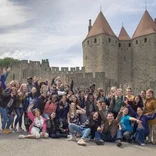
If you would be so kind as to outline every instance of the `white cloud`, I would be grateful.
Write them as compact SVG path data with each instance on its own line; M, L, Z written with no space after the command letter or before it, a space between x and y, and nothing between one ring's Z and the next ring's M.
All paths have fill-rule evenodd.
M102 5L102 10L105 16L116 34L118 34L121 27L121 23L124 22L124 26L126 27L129 34L132 35L142 15L144 10L145 4L142 0L125 0L127 1L120 0L97 0L99 1L91 0L56 0L58 1L50 0L0 0L0 57L6 57L8 56L23 59L40 60L46 58L50 60L51 65L56 66L82 66L82 42L87 35L88 23L88 19L92 19L93 22L98 14L100 10L100 1ZM154 12L156 4L155 0L148 0L148 7L149 11L154 15Z

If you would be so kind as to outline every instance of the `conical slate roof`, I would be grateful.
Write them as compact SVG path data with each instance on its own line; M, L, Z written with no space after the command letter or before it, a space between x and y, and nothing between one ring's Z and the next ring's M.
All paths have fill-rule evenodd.
M146 9L139 23L139 25L138 25L136 30L133 36L133 38L134 38L145 35L149 34L154 33L156 32L156 25L153 20L151 16L150 15Z
M105 34L113 36L116 36L112 30L109 24L104 16L102 12L100 12L93 25L90 31L87 36L87 38L90 37L100 34Z
M131 40L131 39L128 34L124 27L122 26L120 33L118 38L120 39L118 40Z

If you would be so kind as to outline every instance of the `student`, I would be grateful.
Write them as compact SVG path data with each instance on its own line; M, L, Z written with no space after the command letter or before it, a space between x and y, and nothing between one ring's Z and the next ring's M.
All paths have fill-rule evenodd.
M143 108L144 107L142 99L140 95L136 95L138 96L135 96L134 101L131 106L136 113L138 107Z
M23 106L25 105L27 98L27 94L28 96L27 91L27 86L26 84L22 84L19 90L18 91L16 99L16 103L15 107L16 117L14 124L14 130L15 132L19 131L20 132L24 131L22 128L22 124L23 110ZM17 125L19 122L19 128L17 131Z
M42 92L41 94L42 95L38 97L35 104L34 103L33 109L38 108L39 109L41 114L43 114L44 109L47 99L47 93L46 92Z
M56 117L56 113L54 111L50 116L48 120L47 121L47 129L49 136L49 137L54 138L58 138L63 137L67 138L67 134L66 130L62 128L59 121Z
M88 122L87 121L85 125L82 125L80 126L73 123L70 123L69 126L69 130L71 134L71 137L67 140L70 141L76 141L76 135L74 134L78 133L81 137L81 139L77 142L79 146L80 145L85 146L86 144L86 140L89 136L91 133L91 138L92 140L95 136L95 131L96 133L97 129L101 128L101 120L100 116L98 112L95 112L90 118Z
M87 98L87 100L85 104L86 106L86 114L88 119L91 117L89 116L93 116L91 115L96 111L95 104L94 95L90 93Z
M53 114L51 113L56 112L57 105L57 101L58 99L57 95L51 95L50 98L46 103L44 108L43 115L46 119L49 119L50 114Z
M122 111L121 109L122 113L122 116L120 120L119 127L119 129L117 133L117 142L121 147L122 143L121 145L121 140L125 140L126 141L131 142L131 136L133 132L133 128L131 124L131 121L134 121L138 123L139 125L141 122L141 121L135 118L128 115L129 111L127 107L124 107ZM128 104L128 101L127 102Z
M126 92L126 97L128 101L128 104L132 105L134 101L135 96L133 95L132 94L132 89L129 87L127 87Z
M116 118L122 106L123 107L125 105L124 100L125 102L125 97L123 95L123 90L120 88L116 90L116 95L113 100L110 104L109 108L109 112L113 112L115 118Z
M117 138L117 135L118 125L120 121L122 115L122 111L120 111L116 119L114 119L114 117L113 113L109 112L108 113L107 117L102 108L102 106L100 102L97 103L97 104L99 111L99 113L103 122L104 125L100 127L102 128L101 129L97 129L97 132L95 133L95 137L94 139L96 144L99 145L103 145L105 141L108 142L115 142ZM121 142L120 145L118 142L117 146L121 146Z
M73 123L77 125L81 124L80 123L79 116L80 114L84 114L87 112L85 110L79 107L77 108L75 103L71 103L70 106L69 111L67 115L67 118L68 124Z
M145 115L152 116L156 110L156 100L154 96L154 91L152 89L148 89L150 90L147 90L146 95L146 100L144 112ZM148 137L148 141L153 144L155 145L156 143L156 119L152 119L154 120L151 120L148 122L150 130L150 133ZM153 142L152 140L153 137Z
M144 146L145 144L144 139L145 141L145 139L149 134L150 133L149 130L148 121L151 120L155 119L156 117L156 111L152 116L144 115L143 114L143 109L142 107L138 107L137 109L137 113L134 111L130 105L128 105L129 110L133 115L134 116L142 122L140 123L135 123L134 126L135 133L134 134L134 139L139 145Z
M6 134L8 134L12 132L9 130L11 123L12 125L13 119L13 118L11 114L15 107L15 103L17 91L15 87L12 87L10 91L10 94L3 94L1 95L1 99L2 99L0 103L0 112L3 120L2 121L2 132Z
M36 109L33 110L33 114L31 110L32 106L31 105L28 109L28 116L31 120L32 122L31 126L29 128L29 134L27 135L19 135L19 137L17 138L22 139L26 139L31 138L38 139L42 137L43 138L48 138L48 133L46 133L46 119L44 119L41 115L40 110L36 108Z

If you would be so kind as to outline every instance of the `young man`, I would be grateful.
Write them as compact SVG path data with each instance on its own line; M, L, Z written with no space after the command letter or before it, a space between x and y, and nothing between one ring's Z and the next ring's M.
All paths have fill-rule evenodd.
M95 138L94 139L96 144L99 145L103 145L104 143L104 141L109 142L115 142L116 140L117 135L118 125L120 121L120 119L122 116L122 112L120 111L116 119L114 119L114 116L112 112L108 113L107 118L105 115L102 109L102 105L98 102L97 104L99 111L100 116L103 121L104 125L100 130L99 128L95 134ZM117 144L117 146L121 146L123 144Z

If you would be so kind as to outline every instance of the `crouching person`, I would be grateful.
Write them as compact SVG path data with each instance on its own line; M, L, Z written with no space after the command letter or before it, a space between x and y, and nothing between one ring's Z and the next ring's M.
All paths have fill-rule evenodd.
M36 108L36 109L33 110L33 114L31 110L32 106L31 105L28 109L28 113L27 111L28 116L32 122L32 123L29 128L29 134L27 135L19 135L19 137L17 138L22 139L27 139L25 138L29 139L27 138L34 139L32 138L36 139L43 138L48 138L49 134L48 136L48 133L46 133L46 119L43 118L40 113L40 110Z
M78 133L81 137L81 139L77 142L79 146L80 145L85 146L86 144L86 139L90 137L88 136L91 135L91 139L93 139L98 128L99 127L101 126L101 119L99 114L97 113L99 112L97 112L93 113L93 114L89 120L89 121L86 122L85 125L83 125L79 126L73 123L70 123L69 126L69 130L71 134L71 137L67 140L70 141L76 141L76 133Z
M97 145L104 145L104 142L115 142L117 137L118 123L119 125L120 119L122 116L122 112L119 112L119 113L116 119L114 119L114 114L110 112L110 113L107 114L107 118L105 115L100 102L98 102L97 104L97 108L98 106L100 116L103 121L104 126L100 126L103 128L98 128L96 134L95 132L95 136L94 140Z
M61 128L61 126L59 122L59 120L57 120L56 115L56 114L54 111L50 116L48 120L47 121L47 130L50 138L58 138L63 137L67 138L67 134L65 130Z

